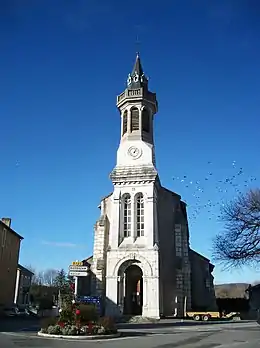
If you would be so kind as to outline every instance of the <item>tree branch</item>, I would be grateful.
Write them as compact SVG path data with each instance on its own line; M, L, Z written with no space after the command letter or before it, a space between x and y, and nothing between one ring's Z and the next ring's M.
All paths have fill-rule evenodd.
M227 268L260 262L260 189L256 189L254 190L250 190L247 194L241 195L236 199L224 206L221 213L224 224L224 232L218 233L213 242L213 256L214 260L219 261Z

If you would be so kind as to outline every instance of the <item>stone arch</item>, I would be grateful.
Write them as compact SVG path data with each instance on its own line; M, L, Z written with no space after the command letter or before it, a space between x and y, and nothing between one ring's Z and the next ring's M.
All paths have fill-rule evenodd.
M131 265L135 265L134 264L140 267L142 271L144 276L152 277L153 275L153 270L151 266L151 265L147 259L140 255L139 254L129 253L129 254L118 261L114 267L113 276L118 276L118 273L122 265L124 268L124 263L126 268Z
M134 197L135 199L139 196L140 196L144 197L144 193L141 191L136 192L134 193Z

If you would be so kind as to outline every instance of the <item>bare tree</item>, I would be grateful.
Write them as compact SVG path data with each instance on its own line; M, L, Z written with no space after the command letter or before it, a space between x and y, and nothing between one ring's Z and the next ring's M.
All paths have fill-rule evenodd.
M250 190L248 193L240 195L239 197L223 207L222 212L222 216L225 226L224 231L216 236L213 242L213 256L215 260L223 263L227 268L258 263L260 263L260 189L256 189L254 190Z
M34 274L32 278L32 284L41 285L45 285L50 286L54 285L55 280L58 274L58 271L53 269L49 269L42 271L36 271L36 270L32 265L25 267L29 270L34 273Z
M27 269L33 273L32 280L32 284L40 284L39 274L38 273L35 268L31 265L29 265L25 267L27 268Z
M57 278L58 272L57 270L53 269L48 269L43 272L43 274L44 284L50 286L54 285L55 279Z

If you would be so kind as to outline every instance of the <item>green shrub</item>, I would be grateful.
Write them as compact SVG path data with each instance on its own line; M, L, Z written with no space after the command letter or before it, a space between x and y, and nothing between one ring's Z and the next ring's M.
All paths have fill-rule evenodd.
M58 335L62 333L62 330L60 326L58 325L52 326L52 325L48 327L47 332L49 334Z
M117 333L117 328L114 321L112 317L101 317L98 322L98 323L100 326L100 331L103 331L102 334L112 334ZM101 334L100 332L99 334Z
M46 329L50 326L55 326L57 323L57 318L53 317L46 317L42 319L41 322L41 327L42 329Z
M80 312L80 320L82 323L95 322L98 320L99 315L95 305L87 304L80 304L78 308L79 308Z
M98 335L99 333L99 329L101 328L100 325L93 325L92 330L92 335ZM86 332L88 332L88 328L86 328Z
M103 326L100 326L97 331L97 335L103 335L111 333L110 332L106 330Z
M75 321L75 312L72 306L73 305L67 305L67 306L63 308L60 314L59 321L64 323L67 324L73 324Z
M74 325L72 325L69 331L69 335L76 335L77 333L77 327Z
M62 330L62 334L65 335L72 336L77 335L77 327L74 325L69 325L65 326Z

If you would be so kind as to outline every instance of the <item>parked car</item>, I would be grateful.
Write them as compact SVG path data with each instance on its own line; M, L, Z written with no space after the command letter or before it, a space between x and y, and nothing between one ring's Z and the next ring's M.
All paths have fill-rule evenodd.
M10 306L12 307L8 307L4 308L4 315L8 317L17 316L28 316L29 314L29 312L27 308L20 308L17 306Z
M14 306L10 307L8 307L4 308L3 313L4 311L4 315L9 317L13 316L17 316L19 311L18 307Z

